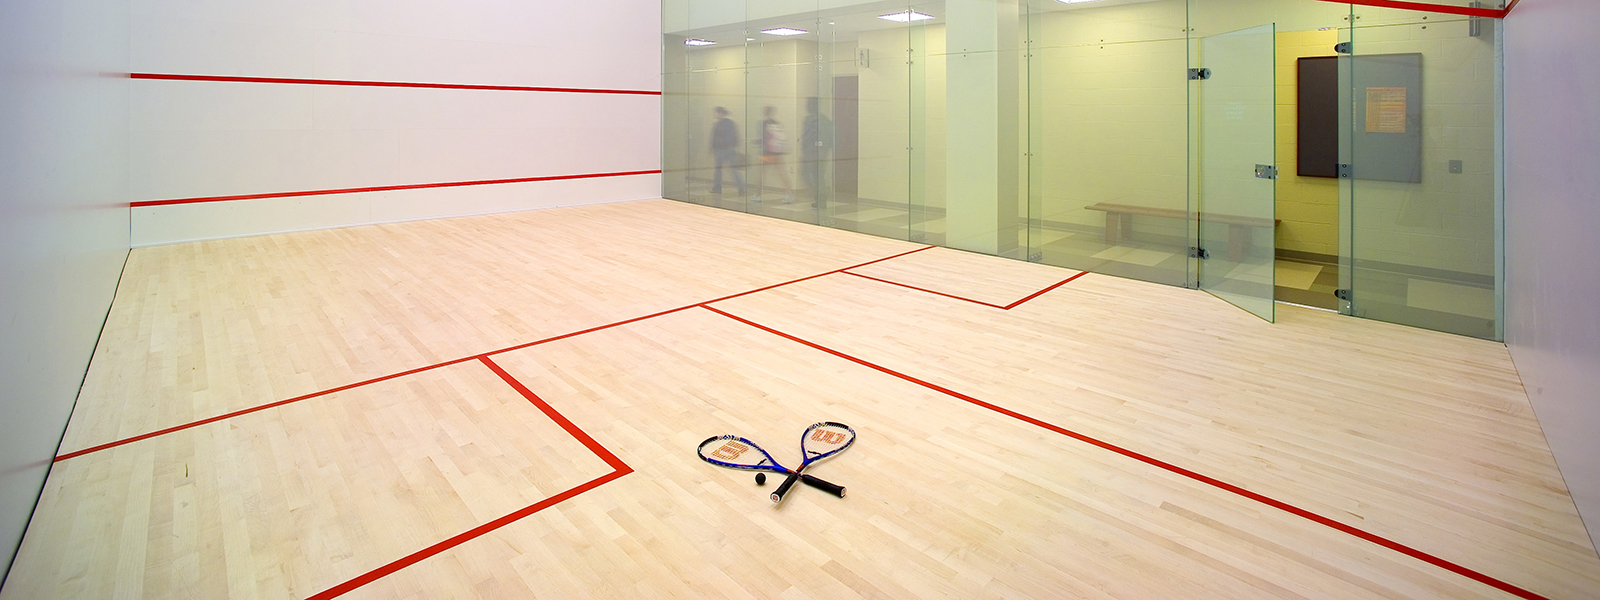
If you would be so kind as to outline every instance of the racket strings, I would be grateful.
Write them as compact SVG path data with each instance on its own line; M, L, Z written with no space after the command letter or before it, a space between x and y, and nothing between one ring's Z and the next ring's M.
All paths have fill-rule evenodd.
M852 444L855 439L855 432L847 426L835 423L818 423L807 429L802 439L802 452L807 460L818 459L841 451Z

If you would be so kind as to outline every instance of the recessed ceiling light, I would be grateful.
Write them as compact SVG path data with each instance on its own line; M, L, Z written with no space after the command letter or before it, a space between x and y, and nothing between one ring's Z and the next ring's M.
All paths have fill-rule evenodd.
M908 10L903 12L894 13L877 16L881 19L898 22L907 22L933 19L933 16Z
M770 35L785 36L801 35L808 33L807 31L785 27L780 27L771 29L764 30L761 32Z
M689 39L684 42L686 46L705 46L714 45L718 42L702 39Z

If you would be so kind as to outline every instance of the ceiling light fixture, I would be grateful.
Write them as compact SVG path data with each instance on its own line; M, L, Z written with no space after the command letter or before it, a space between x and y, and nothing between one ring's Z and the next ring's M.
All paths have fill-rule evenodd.
M779 36L785 36L802 35L808 33L808 31L784 27L770 29L764 30L760 33Z
M702 39L689 39L684 42L686 46L707 46L714 45L718 42Z
M908 10L903 12L894 13L878 16L878 18L890 21L901 22L906 22L928 20L935 18L930 15Z

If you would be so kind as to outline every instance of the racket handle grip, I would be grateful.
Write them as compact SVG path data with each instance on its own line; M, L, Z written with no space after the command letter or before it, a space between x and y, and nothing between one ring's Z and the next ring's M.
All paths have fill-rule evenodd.
M840 498L845 498L846 488L806 474L801 475L802 482L810 486Z
M786 479L780 485L770 496L772 502L777 503L781 502L783 498L790 490L800 477L800 473L790 473Z

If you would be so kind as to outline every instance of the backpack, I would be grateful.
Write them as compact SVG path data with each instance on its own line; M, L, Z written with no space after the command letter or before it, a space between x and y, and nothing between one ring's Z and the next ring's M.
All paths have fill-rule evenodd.
M763 149L766 154L784 154L788 152L788 140L781 126L775 122L770 122L766 124L763 146Z

